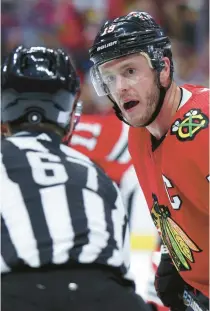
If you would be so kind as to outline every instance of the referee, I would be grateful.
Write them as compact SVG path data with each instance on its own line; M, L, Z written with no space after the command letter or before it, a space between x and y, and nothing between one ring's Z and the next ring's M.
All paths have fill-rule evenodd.
M117 187L104 173L85 156L61 143L63 136L70 138L75 122L75 117L80 89L78 79L68 56L60 49L55 50L42 47L25 48L20 46L11 53L3 64L1 69L2 97L2 123L6 138L2 140L1 159L1 175L2 179L1 196L1 285L2 311L109 311L146 311L147 307L141 298L135 294L134 284L129 271L129 235L126 214Z

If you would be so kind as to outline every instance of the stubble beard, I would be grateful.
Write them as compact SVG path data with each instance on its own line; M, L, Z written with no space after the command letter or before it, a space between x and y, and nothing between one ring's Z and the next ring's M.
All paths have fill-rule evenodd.
M127 121L134 127L144 127L149 121L152 117L158 105L160 93L160 91L156 83L153 87L151 92L147 94L146 99L146 106L143 114L137 116L132 119L134 120Z

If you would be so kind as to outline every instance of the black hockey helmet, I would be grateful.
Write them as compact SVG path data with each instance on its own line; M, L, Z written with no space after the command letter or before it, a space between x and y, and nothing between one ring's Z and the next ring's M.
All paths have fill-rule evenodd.
M91 60L93 63L90 73L93 85L98 95L101 96L108 95L114 104L115 113L117 110L117 115L121 120L125 121L122 117L120 110L112 98L108 87L101 76L99 69L100 65L109 61L128 55L138 53L146 53L150 60L152 66L158 73L158 77L164 66L164 62L162 59L165 55L170 59L171 67L171 79L172 81L173 70L173 66L170 40L163 30L148 13L136 11L128 14L128 15L117 18L111 21L107 21L101 28L96 38L92 47L89 51Z
M21 122L27 122L31 124L38 124L41 122L48 122L53 123L64 129L64 133L68 133L70 125L70 120L72 112L76 109L77 102L80 92L80 86L79 79L68 55L60 49L52 49L44 47L32 47L28 48L20 46L13 50L9 55L1 67L1 117L2 123L11 122L21 120Z

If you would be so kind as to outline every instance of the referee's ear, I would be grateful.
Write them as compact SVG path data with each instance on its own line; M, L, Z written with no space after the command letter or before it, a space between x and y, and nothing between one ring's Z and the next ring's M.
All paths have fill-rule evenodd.
M1 136L6 137L11 136L12 135L10 127L8 123L1 123Z

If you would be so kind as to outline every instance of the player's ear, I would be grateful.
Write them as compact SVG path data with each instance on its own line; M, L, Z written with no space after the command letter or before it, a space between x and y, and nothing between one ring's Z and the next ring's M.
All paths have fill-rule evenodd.
M168 57L163 57L162 62L163 60L163 68L161 72L160 73L160 82L163 87L167 87L168 83L169 83L170 75L170 61Z

